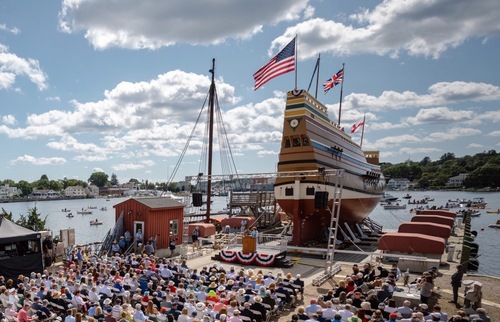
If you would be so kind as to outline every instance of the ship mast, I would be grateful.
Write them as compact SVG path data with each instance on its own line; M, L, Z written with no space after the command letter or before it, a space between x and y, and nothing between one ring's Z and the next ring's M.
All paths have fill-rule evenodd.
M206 223L210 222L211 202L212 178L211 180L212 172L212 166L213 144L213 130L214 122L215 88L215 57L212 60L212 69L210 69L211 77L211 83L209 93L209 126L208 149L208 177L207 186Z

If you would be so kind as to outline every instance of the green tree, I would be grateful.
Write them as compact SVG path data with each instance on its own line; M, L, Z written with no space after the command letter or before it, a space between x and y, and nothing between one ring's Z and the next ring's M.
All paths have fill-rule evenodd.
M95 172L89 177L88 182L95 185L100 188L105 187L108 182L108 175L103 172Z
M12 212L7 212L2 206L2 212L0 214L0 218L5 218L11 221L12 221Z
M115 186L119 184L119 182L115 173L112 173L110 182L112 186Z
M33 189L31 184L28 182L24 180L22 180L17 183L18 190L19 188L22 192L23 196L27 196L31 194Z
M57 180L50 180L48 184L48 188L57 192L63 190L64 186L62 182Z
M43 219L41 219L41 215L38 211L36 207L32 208L30 208L27 215L21 215L19 219L15 222L19 225L26 228L36 231L42 231L47 229L45 227L47 216Z

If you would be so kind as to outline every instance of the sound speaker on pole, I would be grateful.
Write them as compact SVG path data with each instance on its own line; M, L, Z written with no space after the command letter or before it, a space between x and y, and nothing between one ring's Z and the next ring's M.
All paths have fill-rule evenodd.
M315 208L318 209L323 209L327 208L328 204L328 192L326 191L316 191L315 194Z
M202 205L202 193L194 193L192 194L193 202L193 206L196 207L201 207Z

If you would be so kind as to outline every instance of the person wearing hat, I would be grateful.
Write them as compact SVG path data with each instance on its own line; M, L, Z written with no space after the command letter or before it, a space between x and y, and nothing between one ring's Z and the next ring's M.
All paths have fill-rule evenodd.
M251 322L252 321L257 320L257 318L250 308L251 306L250 302L244 302L243 304L243 308L240 312L240 316L245 316L249 318ZM258 319L262 320L262 316ZM245 320L247 320L246 318Z
M255 317L256 321L259 322L263 321L267 321L267 311L265 307L262 303L263 301L262 297L258 295L254 297L254 302L251 304L250 309L254 312L260 312L260 315L256 314Z
M147 318L147 317L142 310L142 307L140 303L137 303L135 306L135 311L132 317L134 322L146 322Z
M357 316L354 315L350 317L346 320L349 322L362 322L362 319Z

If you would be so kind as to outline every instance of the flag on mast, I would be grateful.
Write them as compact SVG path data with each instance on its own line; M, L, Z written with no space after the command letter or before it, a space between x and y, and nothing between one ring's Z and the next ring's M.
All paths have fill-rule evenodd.
M296 36L290 43L286 46L275 56L265 65L255 72L253 75L255 83L254 86L254 90L256 90L269 81L274 78L295 70L295 46Z
M354 133L358 128L362 126L364 127L364 117L363 120L359 121L359 122L352 125L351 129L351 133Z
M344 72L344 68L342 68L334 75L329 79L323 83L324 94L328 94L326 93L332 88L339 84L343 81Z

